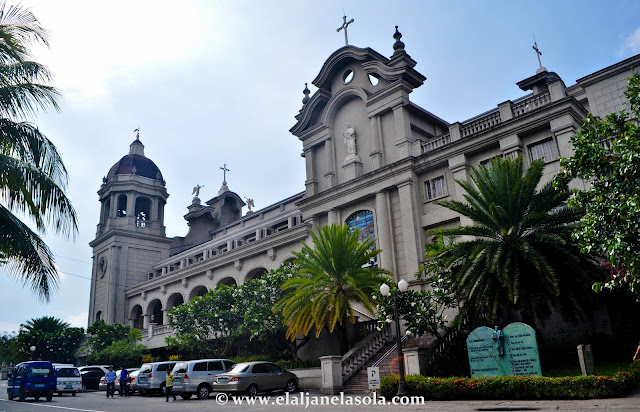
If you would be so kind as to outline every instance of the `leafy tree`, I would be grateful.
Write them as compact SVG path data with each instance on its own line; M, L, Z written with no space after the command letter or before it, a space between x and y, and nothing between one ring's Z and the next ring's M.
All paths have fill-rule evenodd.
M302 252L293 252L297 258L295 262L299 267L299 271L282 285L284 295L276 305L276 310L281 311L287 328L286 336L293 341L299 334L307 336L314 326L318 337L326 325L331 334L337 325L341 325L339 335L341 351L346 352L345 326L342 321L346 318L355 323L355 314L354 305L359 304L367 311L373 315L375 311L374 293L378 291L381 284L388 279L386 270L367 265L381 250L371 249L375 240L369 239L361 243L358 239L359 230L350 231L348 225L332 225L319 228L317 233L312 232L313 248L303 242Z
M253 343L258 344L261 352L266 353L270 351L288 351L294 358L296 352L302 344L290 345L284 338L285 329L281 314L273 311L274 304L282 297L281 286L291 275L295 269L289 265L279 269L270 271L259 279L249 280L239 287L222 285L203 296L172 309L169 314L176 336L166 338L168 346L177 348L181 351L199 356L219 356L241 350L243 346Z
M64 235L77 232L77 218L71 203L64 193L67 182L67 171L55 146L36 126L23 120L34 117L38 109L58 108L59 91L47 84L52 76L46 67L29 60L29 48L32 44L42 42L47 45L47 33L29 10L18 6L9 6L3 1L0 5L0 106L0 265L19 278L39 297L48 301L51 291L57 286L58 276L52 253L40 236L19 219L14 212L26 215L34 222L37 231L45 234L47 226Z
M472 183L465 181L456 181L466 192L465 201L441 201L437 203L472 219L473 225L441 230L443 236L467 236L452 244L437 255L438 263L451 270L458 289L466 297L465 309L472 319L492 324L498 321L503 308L517 310L525 322L535 325L536 321L545 322L554 307L567 319L576 319L580 314L579 310L588 311L592 298L588 286L594 281L597 272L595 262L590 256L580 254L579 248L571 242L571 233L580 217L577 212L564 206L571 192L566 185L554 187L552 181L540 186L544 164L540 161L534 161L525 173L522 159L495 158L485 167L474 168L471 172Z
M33 319L21 325L17 340L17 346L16 361L23 361L31 359L29 358L44 360L61 363L74 363L75 359L74 354L84 336L84 328L69 327L69 325L59 319L52 317L46 316ZM35 345L35 352L31 353L30 348Z
M4 332L0 337L0 365L4 362L8 365L11 363L16 363L16 359L15 357L17 349L17 336L15 332L11 333Z
M98 320L91 325L87 330L87 334L89 335L87 344L89 352L98 352L105 349L115 342L129 339L132 331L130 326L118 323L108 324L103 320Z
M628 288L640 301L640 238L637 233L640 220L640 129L637 122L640 117L640 73L635 73L630 77L626 95L630 109L630 113L623 111L611 114L600 120L589 114L582 124L582 130L570 138L574 149L573 157L560 160L564 169L556 178L557 184L562 185L580 175L588 182L589 188L585 190L574 190L574 196L568 203L570 207L582 213L581 225L575 228L574 237L583 252L604 257L608 262L610 276L608 280L594 285L594 290L613 289L623 286Z
M112 324L107 324L102 320L98 320L91 325L87 330L88 336L86 347L88 353L87 362L95 364L109 364L117 366L122 365L139 365L142 361L142 355L149 351L146 346L136 343L142 339L141 330L133 329L128 325L116 323Z
M386 297L376 294L379 300L378 313L379 330L394 320L394 299L397 299L398 315L404 322L407 336L419 336L427 333L441 339L443 332L447 331L453 318L453 309L457 308L460 303L453 292L453 286L450 279L439 275L431 275L427 281L430 286L429 290L410 290L400 293L396 287L392 287L390 296Z

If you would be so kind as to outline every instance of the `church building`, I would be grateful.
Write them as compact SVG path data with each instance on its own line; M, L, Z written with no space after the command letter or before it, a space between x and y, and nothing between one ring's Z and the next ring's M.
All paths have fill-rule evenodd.
M497 156L525 158L525 165L542 158L546 164L544 181L548 181L559 169L559 158L572 156L571 138L589 111L599 118L624 108L624 92L633 67L640 67L640 54L585 76L568 87L559 75L541 66L533 75L517 83L523 94L497 104L493 109L463 121L447 121L412 102L409 94L427 80L407 51L396 26L393 46L383 53L346 44L329 56L312 82L318 89L312 96L305 86L301 109L290 132L299 139L306 166L305 186L297 193L263 209L253 210L224 181L216 197L202 202L197 186L185 217L189 229L184 237L166 237L163 211L169 196L161 170L145 155L143 143L137 138L130 146L130 151L110 168L98 192L101 209L95 238L90 244L94 251L89 313L89 325L99 319L128 324L143 331L143 343L151 348L164 347L164 338L172 333L167 314L172 308L221 285L239 285L293 260L292 251L301 251L301 241L310 242L310 232L323 225L346 223L359 228L362 238L373 236L381 252L374 263L392 272L397 280L406 279L413 288L424 287L413 277L424 260L424 243L430 241L426 230L472 223L451 210L434 204L434 200L461 199L464 193L455 180L469 180L469 171ZM593 318L575 328L608 333L609 321L605 311L597 311ZM554 332L554 319L546 327L551 336ZM556 333L571 334L566 325ZM360 321L371 317L361 313Z

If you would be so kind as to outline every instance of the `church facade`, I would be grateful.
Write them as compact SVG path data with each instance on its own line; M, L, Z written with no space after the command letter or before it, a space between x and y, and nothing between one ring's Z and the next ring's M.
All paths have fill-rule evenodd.
M146 346L164 347L164 337L171 333L167 311L222 284L242 284L245 280L257 278L291 260L311 231L322 225L345 223L360 228L362 237L372 236L382 251L374 263L393 272L395 280L406 279L415 288L424 287L413 278L423 260L423 244L429 241L426 230L472 223L458 214L435 204L435 200L462 199L463 192L455 180L469 180L469 171L496 156L511 157L522 155L526 164L541 158L546 164L544 180L550 179L559 169L559 158L572 155L570 140L589 111L601 117L624 108L624 92L633 67L640 65L640 54L582 78L569 88L558 75L542 67L532 76L517 83L524 94L466 121L449 123L410 101L410 93L427 79L415 69L416 63L408 54L396 28L392 55L388 58L371 49L348 45L337 50L327 59L313 83L318 89L312 96L305 87L303 105L290 132L300 140L307 170L304 190L264 209L243 211L246 203L224 183L216 197L202 203L197 186L194 191L195 196L184 217L190 227L186 236L170 238L165 236L164 209L168 196L160 169L144 155L144 146L138 138L131 144L130 152L111 168L98 192L102 210L95 238L90 244L94 251L89 314L89 324L99 319L128 324L143 331ZM607 333L606 312L599 311L584 327Z

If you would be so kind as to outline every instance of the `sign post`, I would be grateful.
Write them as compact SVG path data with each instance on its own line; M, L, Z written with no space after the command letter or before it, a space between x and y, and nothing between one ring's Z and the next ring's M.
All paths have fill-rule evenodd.
M380 389L380 378L379 367L368 367L367 369L368 385L370 390Z

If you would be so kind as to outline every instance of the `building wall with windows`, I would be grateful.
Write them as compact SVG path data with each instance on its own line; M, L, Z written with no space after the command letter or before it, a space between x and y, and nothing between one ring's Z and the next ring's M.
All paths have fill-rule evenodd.
M144 159L142 143L132 143L131 158L124 158L112 168L98 193L103 206L94 247L94 265L90 309L90 324L99 314L109 322L122 322L143 329L148 345L164 346L163 334L171 333L167 311L222 284L241 284L293 259L292 251L301 249L301 241L310 241L309 232L321 225L347 223L376 238L375 248L383 249L374 263L391 271L396 279L407 279L414 288L424 287L413 279L423 260L423 244L432 240L425 230L473 223L437 204L436 200L463 199L464 192L455 180L469 180L470 169L484 165L495 156L511 157L523 156L526 164L541 158L546 164L544 181L548 181L559 169L559 157L572 155L570 139L590 109L598 117L623 108L625 80L640 63L640 54L582 78L569 88L557 74L544 69L518 83L524 94L470 119L450 123L410 101L410 93L427 79L414 68L416 63L397 41L389 58L371 49L345 45L330 55L313 82L318 90L312 95L307 91L291 133L300 140L307 170L304 191L263 209L246 211L243 199L223 184L217 196L203 204L196 195L186 217L190 229L186 236L168 239L164 236L163 209L168 197L160 171ZM594 331L606 331L607 324L600 319L592 325ZM123 206L118 203L121 195L128 197ZM135 199L146 199L136 208ZM360 313L360 320L368 319L368 314ZM143 208L142 225L138 215Z

